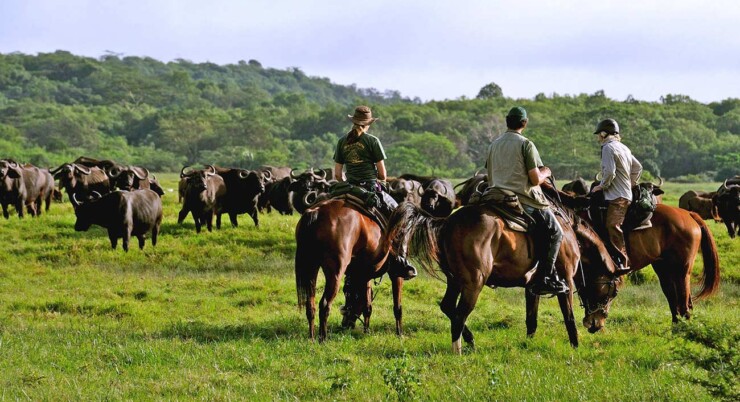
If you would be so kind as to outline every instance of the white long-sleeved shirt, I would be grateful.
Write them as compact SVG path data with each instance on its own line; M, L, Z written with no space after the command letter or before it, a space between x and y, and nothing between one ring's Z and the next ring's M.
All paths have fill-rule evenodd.
M619 198L624 198L632 201L632 186L636 185L639 178L642 172L642 166L638 160L633 156L629 148L615 138L609 138L602 146L601 165L603 177L601 183L604 192L605 200L609 201Z

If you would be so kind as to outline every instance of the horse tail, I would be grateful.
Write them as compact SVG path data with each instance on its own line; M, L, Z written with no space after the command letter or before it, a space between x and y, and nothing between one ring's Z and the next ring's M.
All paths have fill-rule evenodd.
M711 296L716 293L720 285L720 273L719 260L716 243L708 227L702 218L696 212L689 212L691 216L701 229L701 247L703 258L703 263L704 267L701 279L701 285L700 292L694 298L701 299Z
M296 240L295 269L297 297L299 307L305 306L306 302L310 296L314 295L316 287L316 281L318 272L317 267L318 261L315 255L316 247L313 245L315 238L313 230L316 224L319 212L318 208L306 210L302 215L297 225L295 234Z
M420 263L422 268L433 276L439 278L439 274L434 269L435 264L439 264L441 257L441 249L438 243L439 234L447 218L434 218L411 202L402 202L391 215L386 233L388 239L391 243L391 251L395 254L403 253L410 241L410 252Z

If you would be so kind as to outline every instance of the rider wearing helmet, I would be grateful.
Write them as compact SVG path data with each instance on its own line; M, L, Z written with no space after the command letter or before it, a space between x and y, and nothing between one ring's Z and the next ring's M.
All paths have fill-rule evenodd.
M630 149L621 142L620 131L618 124L614 119L605 119L598 123L594 132L601 146L601 168L602 178L600 183L592 189L592 192L603 191L604 198L608 205L605 224L608 235L608 248L616 265L616 274L623 274L630 271L629 263L622 228L626 213L632 200L632 187L636 185L642 171L642 165L632 154Z

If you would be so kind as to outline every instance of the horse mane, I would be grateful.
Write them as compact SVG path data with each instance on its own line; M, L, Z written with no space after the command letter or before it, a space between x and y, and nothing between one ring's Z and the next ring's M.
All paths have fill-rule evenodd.
M405 251L406 245L411 242L411 249L416 260L420 263L422 268L433 277L441 279L435 267L440 265L440 258L439 235L443 226L447 222L447 217L441 218L433 217L423 210L410 202L403 202L396 209L390 217L386 237L391 243L391 253L397 255L400 250Z
M580 242L581 249L592 247L596 249L605 270L611 273L615 272L615 266L608 252L606 245L593 226L592 222L578 215L576 211L588 208L590 204L590 199L586 196L576 196L563 192L548 184L541 185L541 187L545 195L550 202L551 206L573 224L571 226ZM587 247L583 247L585 242Z

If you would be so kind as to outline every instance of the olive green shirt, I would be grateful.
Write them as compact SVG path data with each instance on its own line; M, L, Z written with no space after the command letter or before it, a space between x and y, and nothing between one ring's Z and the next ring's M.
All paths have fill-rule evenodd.
M353 184L377 180L377 170L376 163L386 158L383 148L378 138L369 134L365 133L360 136L356 142L348 144L346 135L339 139L333 159L337 163L345 165L347 181Z
M550 206L540 187L531 185L528 172L532 169L544 166L535 145L525 137L518 133L511 131L507 131L490 143L486 165L488 173L489 187L495 187L512 191L518 195L521 204L538 209L544 209Z

